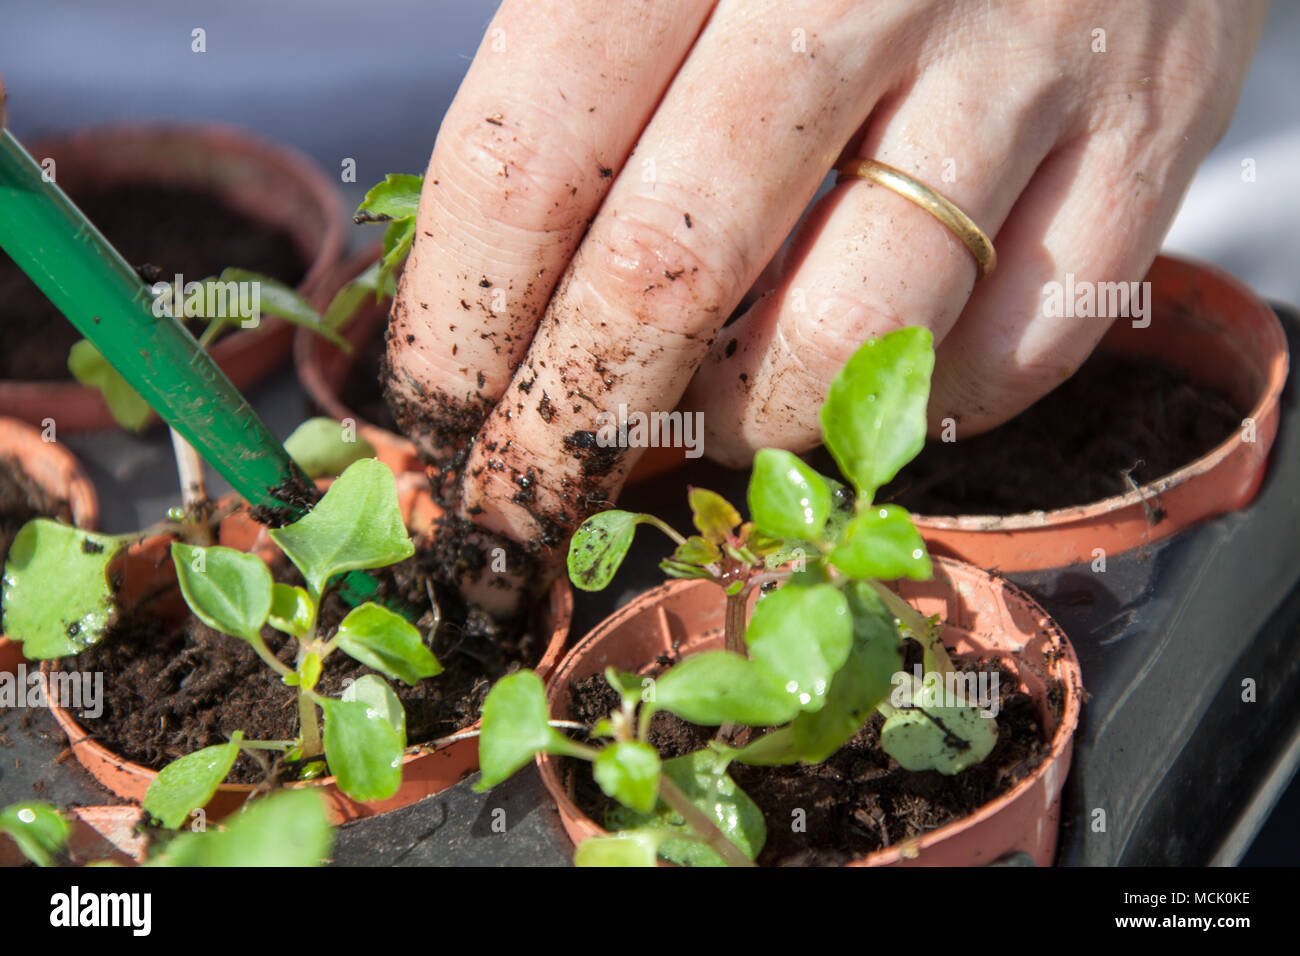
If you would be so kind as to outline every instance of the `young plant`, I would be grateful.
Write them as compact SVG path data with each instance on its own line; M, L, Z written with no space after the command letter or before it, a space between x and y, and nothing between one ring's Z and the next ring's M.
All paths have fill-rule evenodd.
M928 620L881 582L900 578L929 579L933 570L923 542L904 508L873 503L874 495L923 447L933 350L929 330L909 327L863 344L834 380L821 414L824 441L852 488L821 475L789 452L766 448L756 455L748 491L749 523L723 497L699 488L688 492L696 533L687 538L654 516L611 510L589 518L572 538L567 563L572 582L583 590L600 590L614 577L641 523L667 533L677 547L660 565L668 576L713 580L726 603L724 649L695 654L666 669L643 691L643 676L606 670L606 678L622 698L620 708L589 730L597 745L571 740L549 722L542 684L532 673L515 674L497 683L484 704L480 753L484 789L502 781L542 751L591 761L597 785L616 803L605 822L615 835L583 842L574 859L580 864L653 864L657 857L695 865L749 863L761 850L766 832L758 809L726 772L731 762L766 765L823 762L855 735L876 710L885 716L881 745L906 769L957 773L987 757L997 740L996 724L972 706L937 706L902 668L903 640L914 639L923 649L925 670L941 678L954 669L934 620ZM663 762L648 741L651 718L661 709L697 725L722 728L706 749ZM742 746L734 745L736 727L769 728Z

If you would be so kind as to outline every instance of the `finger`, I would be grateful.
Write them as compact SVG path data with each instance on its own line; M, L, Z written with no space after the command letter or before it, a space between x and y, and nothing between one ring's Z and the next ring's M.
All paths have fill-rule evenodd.
M890 189L861 179L842 183L819 204L797 235L780 284L719 338L685 398L688 409L711 409L705 443L710 458L734 466L746 466L758 448L770 445L805 451L820 440L819 412L832 379L862 342L902 326L925 325L942 341L968 300L978 270L966 245L936 217ZM875 111L859 153L895 167L946 196L993 237L1057 135L1062 119L1048 90L1016 101L971 98L973 76L953 65L925 71L915 84ZM964 103L960 114L952 110L953 103Z
M672 409L724 320L776 249L881 90L880 50L862 41L860 25L825 24L814 59L789 50L790 31L759 22L739 4L718 8L599 213L544 317L532 346L501 403L488 419L467 464L461 506L478 523L517 541L530 542L546 561L581 519L611 500L631 460L621 447L600 447L600 415ZM816 24L822 14L799 9L795 23ZM680 444L689 422L678 420Z
M628 153L710 10L712 0L689 0L671 5L598 3L593 0L507 0L494 18L466 78L441 127L424 181L415 237L390 322L388 394L399 425L426 454L438 459L467 443L502 392L527 347L554 286Z
M1188 152L1118 131L1096 133L1054 154L1038 172L998 239L1005 265L977 289L956 327L938 348L929 411L931 432L937 433L950 418L958 435L979 433L1012 417L1074 374L1121 311L1132 317L1150 301L1139 282L1149 268L1196 164ZM1093 292L1094 306L1065 303L1065 289ZM1123 303L1109 284L1122 282L1126 293L1137 292Z

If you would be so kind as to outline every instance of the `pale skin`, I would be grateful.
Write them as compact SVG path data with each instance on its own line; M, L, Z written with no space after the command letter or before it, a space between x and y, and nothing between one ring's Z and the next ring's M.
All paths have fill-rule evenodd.
M706 2L627 3L598 0L505 0L438 134L425 179L415 243L398 293L389 348L399 419L427 454L442 461L474 437L452 491L452 506L480 528L535 550L543 563L525 573L535 587L558 568L568 532L614 499L639 450L597 460L578 444L602 410L703 410L706 455L727 465L746 466L760 446L806 451L819 440L817 412L833 375L863 340L905 325L924 325L935 333L937 359L929 412L932 433L951 417L959 437L989 429L1015 415L1074 373L1107 329L1108 320L1045 317L1040 302L1047 281L1138 281L1148 269L1198 163L1227 128L1267 5L1240 0L1030 2L1026 0ZM981 281L967 247L932 216L891 191L860 180L839 185L810 212L785 255L781 245L837 159L874 157L941 191L995 240L999 266ZM469 588L499 612L513 609L518 596L483 580ZM738 321L721 328L750 290L759 294Z

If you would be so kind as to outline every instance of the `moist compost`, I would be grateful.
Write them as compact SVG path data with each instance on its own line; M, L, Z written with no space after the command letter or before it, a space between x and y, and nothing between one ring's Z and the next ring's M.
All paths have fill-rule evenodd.
M971 813L1013 787L1038 766L1050 751L1032 696L1017 690L1019 681L992 657L971 663L976 672L999 673L998 743L984 761L956 775L946 776L935 771L913 772L904 770L879 747L883 717L876 713L854 738L823 763L811 766L755 767L732 763L728 773L762 810L767 826L767 839L757 862L762 865L836 866L917 837ZM701 749L716 735L716 728L697 727L661 710L652 719L648 740L666 760ZM590 726L619 707L619 697L600 674L571 683L573 719ZM611 802L593 781L590 764L566 757L561 762L561 779L573 785L576 804L592 819L602 824ZM794 832L791 825L796 809L804 812L805 832Z
M982 514L1001 515L1082 505L1127 492L1170 473L1212 450L1239 427L1244 413L1215 390L1189 382L1183 372L1161 363L1098 351L1070 379L1013 420L989 432L953 442L928 441L920 455L877 495L876 501L899 503L914 513L928 515ZM833 473L835 467L826 451L819 449L820 465ZM1164 517L1156 502L1150 515L1153 524Z
M171 281L177 273L192 282L217 274L227 267L238 267L275 278L294 288L306 274L307 265L289 232L251 218L226 206L218 197L193 188L155 184L128 184L105 191L73 190L72 199L133 267L155 266L158 281ZM82 337L9 257L0 251L0 340L7 346L0 354L0 379L55 381L70 378L66 363L69 348Z
M29 478L14 460L0 455L0 568L2 568L13 540L24 524L37 517L48 517L72 524L72 515L68 502L51 494Z
M103 712L96 720L77 715L82 727L105 747L128 760L158 770L179 757L200 748L225 742L235 730L244 730L247 739L284 740L298 737L297 694L261 661L246 642L212 630L193 617L166 628L154 618L141 616L124 619L97 645L66 664L78 669L104 672ZM421 551L382 575L378 600L399 596L423 614L418 625L445 671L412 687L400 681L388 681L405 708L409 744L424 743L460 730L477 720L490 684L506 674L538 663L548 637L535 619L500 624L482 609L466 605L453 590L430 579L432 558ZM347 681L375 672L338 650L326 660L317 690L328 697L341 695ZM269 778L292 779L292 767L264 768L247 754L241 754L228 781L252 784ZM268 626L262 632L268 648L292 668L295 641ZM348 609L335 594L327 594L321 611L321 633L329 635ZM287 563L280 562L273 569L276 580L298 584L301 580ZM428 589L433 589L442 617L430 638L433 621Z

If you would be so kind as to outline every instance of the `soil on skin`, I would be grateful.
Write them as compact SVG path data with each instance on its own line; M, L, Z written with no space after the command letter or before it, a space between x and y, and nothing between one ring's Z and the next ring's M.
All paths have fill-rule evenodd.
M1213 449L1238 428L1244 413L1213 389L1191 384L1181 372L1159 363L1096 352L1072 378L1011 421L985 434L952 442L928 441L920 455L875 497L877 501L899 503L913 512L926 515L983 514L1001 515L1082 505L1120 494L1171 473ZM824 450L817 451L821 466L834 475L835 466ZM1156 524L1164 515L1153 501L1151 519Z
M157 281L173 281L176 273L193 282L219 273L228 266L246 269L275 278L294 288L308 268L291 235L232 210L211 194L189 188L149 184L130 184L102 192L75 192L71 198L135 268L149 265L158 268ZM82 337L10 258L0 251L0 339L6 346L0 353L0 379L55 381L70 378L66 365L69 348Z
M67 501L52 496L30 479L12 459L0 455L0 568L2 568L13 540L24 524L36 517L50 517L70 524L72 520L71 511Z
M993 658L972 662L976 672L999 673L998 743L985 761L956 775L905 771L879 747L879 733L884 719L876 713L852 740L826 761L815 766L754 767L733 763L728 772L764 813L768 837L757 861L762 865L834 866L919 836L969 814L1011 788L1035 769L1050 751L1032 697L1016 689L1019 682ZM652 719L649 740L666 760L698 750L716 735L716 728L702 728L661 710ZM572 718L589 726L619 707L619 698L600 674L572 683ZM565 757L560 776L573 784L576 803L590 818L601 824L610 801L592 780L590 764ZM806 822L805 832L795 832L790 825L798 809Z
M104 672L104 711L97 720L77 717L85 730L110 750L154 770L194 750L226 741L235 730L244 730L247 739L276 740L294 739L298 734L296 695L258 658L249 645L190 618L182 625L163 630L153 619L123 620L102 643L78 656L77 668ZM399 596L423 614L418 625L445 671L412 687L398 681L388 681L404 705L409 744L428 742L465 727L477 720L490 683L515 670L537 664L547 638L532 620L501 624L481 609L466 606L451 590L430 580L433 558L419 550L414 557L383 574L379 600ZM317 691L336 698L345 688L344 681L375 672L338 650L326 660ZM248 755L241 755L228 781L251 784L266 779L269 772ZM332 593L326 597L321 616L321 633L329 635L349 609ZM293 667L294 641L267 626L262 633L269 647L286 664ZM279 563L272 569L277 581L300 583L295 570ZM430 639L433 622L427 588L432 587L441 609L441 621ZM292 779L292 765L269 770L280 779Z

